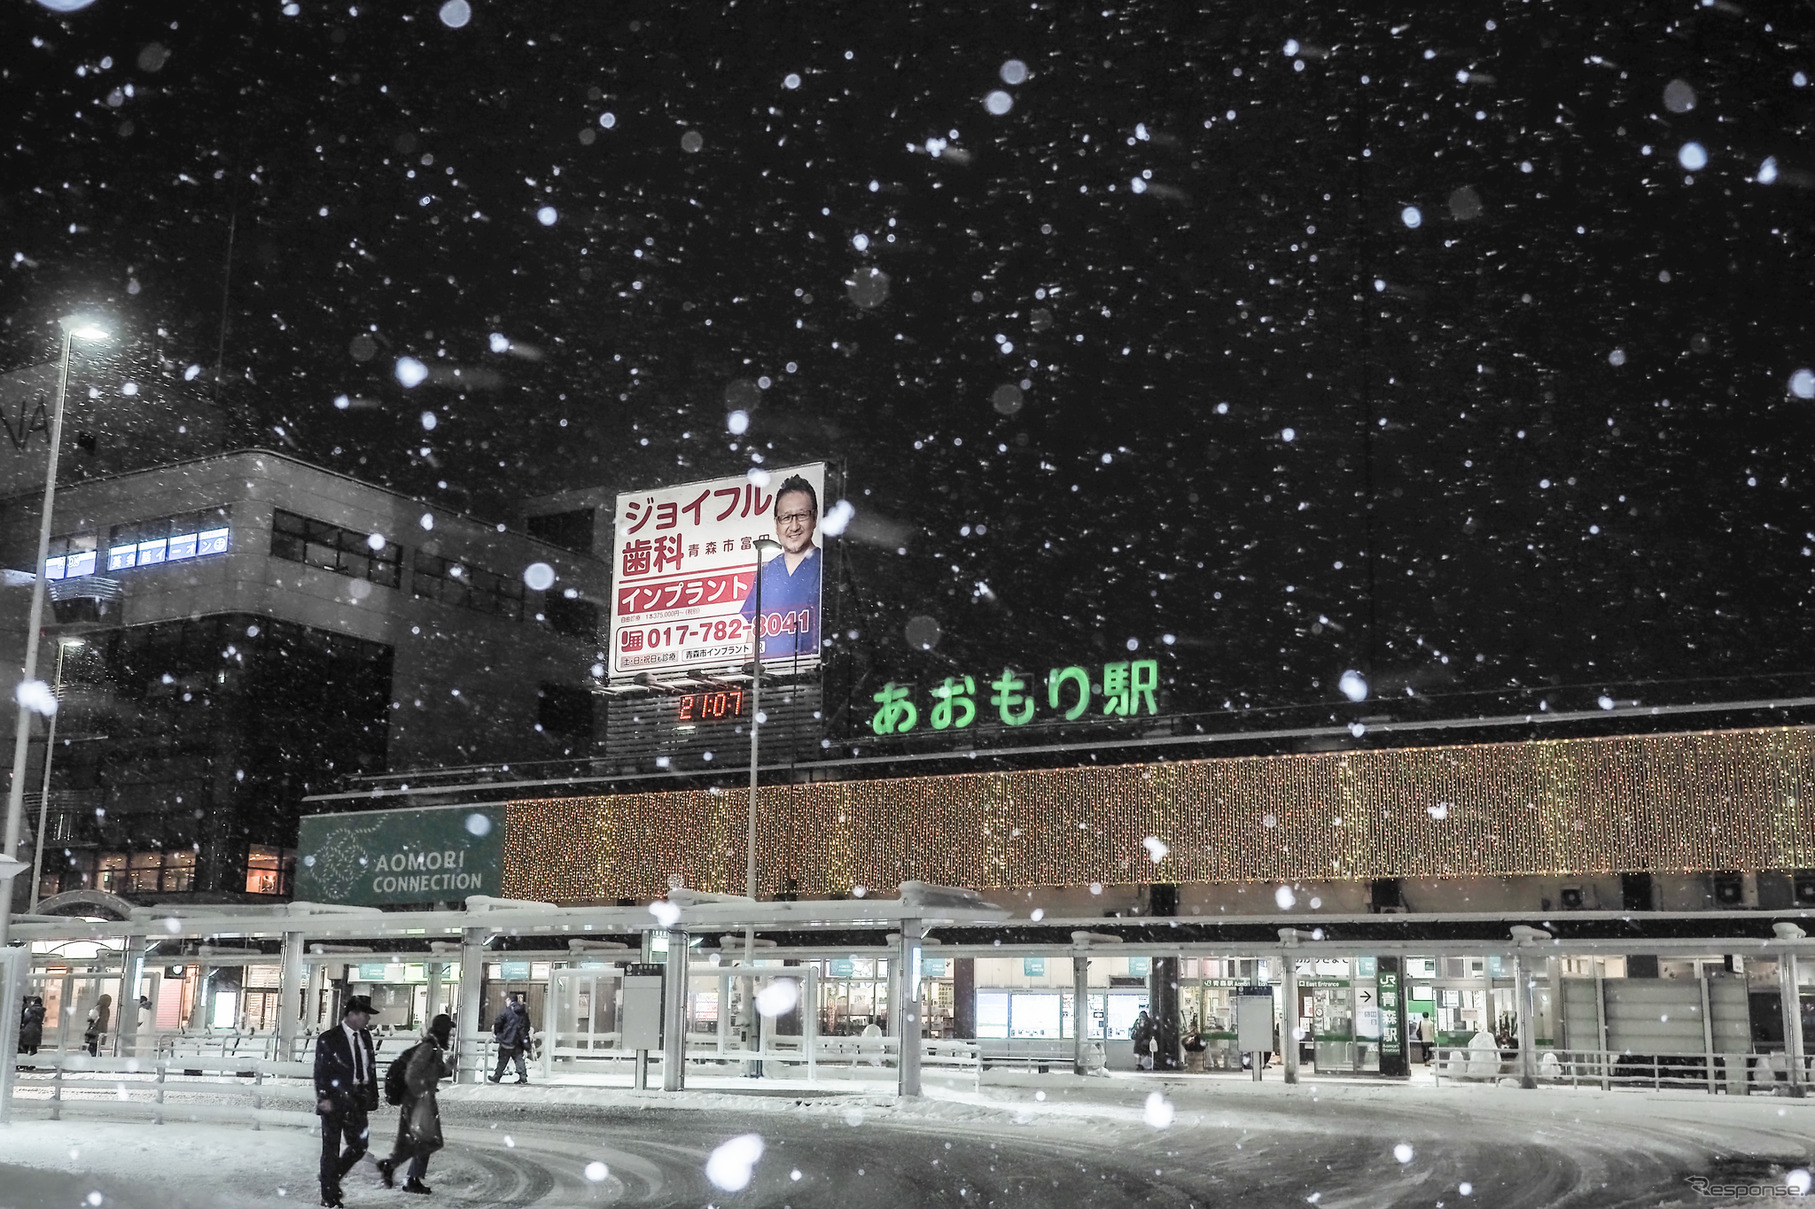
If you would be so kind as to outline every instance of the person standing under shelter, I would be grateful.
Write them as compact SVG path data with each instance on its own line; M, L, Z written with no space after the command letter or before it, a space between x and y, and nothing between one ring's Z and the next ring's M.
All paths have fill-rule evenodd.
M518 1085L528 1083L525 1055L529 1042L531 1029L527 1008L520 995L513 994L495 1022L493 1030L498 1052L496 1072L487 1081L500 1084L507 1064L514 1060Z
M102 994L86 1019L84 1034L84 1047L90 1056L97 1056L100 1042L110 1028L112 998L110 994Z
M43 1042L43 1026L46 1013L41 996L31 996L26 1000L22 1013L17 1045L18 1053L25 1055L36 1055Z
M369 1143L369 1113L379 1105L375 1049L367 1029L375 1010L368 995L353 995L346 1002L340 1027L327 1029L317 1041L314 1068L317 1114L321 1119L322 1146L319 1173L322 1206L334 1209L343 1207L341 1179L366 1154Z
M1152 1070L1154 1066L1154 1058L1157 1030L1154 1022L1146 1010L1139 1013L1130 1030L1131 1037L1138 1070Z
M409 1160L405 1192L428 1195L433 1190L423 1182L430 1156L444 1145L436 1091L441 1080L452 1074L445 1056L449 1048L453 1022L446 1013L435 1016L422 1041L401 1056L403 1089L398 1135L391 1155L377 1163L386 1188L394 1186L395 1171L402 1162Z

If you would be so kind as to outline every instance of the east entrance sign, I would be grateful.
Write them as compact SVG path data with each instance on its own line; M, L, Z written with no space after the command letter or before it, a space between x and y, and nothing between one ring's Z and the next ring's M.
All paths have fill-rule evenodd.
M295 893L298 900L366 906L381 906L460 900L474 894L498 896L502 886L504 809L502 805L378 811L312 816L301 819Z

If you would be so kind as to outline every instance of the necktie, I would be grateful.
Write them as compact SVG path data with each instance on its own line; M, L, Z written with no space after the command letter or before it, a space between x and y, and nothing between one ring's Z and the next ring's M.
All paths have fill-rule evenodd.
M356 1085L363 1085L364 1080L363 1061L363 1049L358 1034L349 1030L349 1038L352 1046L355 1081Z

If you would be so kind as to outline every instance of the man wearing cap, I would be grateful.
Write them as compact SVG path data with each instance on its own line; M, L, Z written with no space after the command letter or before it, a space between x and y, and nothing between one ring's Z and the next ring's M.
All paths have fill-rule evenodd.
M340 1209L342 1202L341 1179L366 1153L368 1146L368 1113L379 1105L375 1050L367 1029L375 1010L368 996L356 995L347 999L340 1026L325 1031L317 1041L314 1072L318 1114L321 1118L322 1148L319 1175L323 1206ZM347 1148L340 1150L343 1137Z

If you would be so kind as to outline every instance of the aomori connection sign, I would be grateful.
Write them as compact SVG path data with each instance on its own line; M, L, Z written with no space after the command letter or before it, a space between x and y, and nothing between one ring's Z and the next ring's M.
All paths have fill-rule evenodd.
M778 544L763 551L761 594L763 658L798 666L820 657L822 556L817 534L824 493L825 465L818 463L618 495L616 506L610 676L615 679L734 667L751 660L760 538Z
M459 900L473 894L498 895L502 884L504 807L495 805L376 811L304 817L301 821L295 893L298 900L370 906Z

